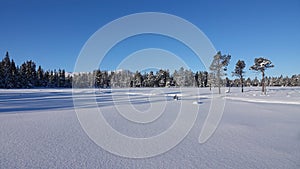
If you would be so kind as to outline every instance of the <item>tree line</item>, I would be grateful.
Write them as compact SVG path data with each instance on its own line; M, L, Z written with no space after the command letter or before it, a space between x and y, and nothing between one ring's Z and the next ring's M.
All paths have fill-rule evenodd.
M0 88L5 88L9 89L14 88L25 88L44 87L55 88L59 87L64 87L68 88L72 87L72 76L65 76L65 69L59 69L58 71L54 70L50 70L44 71L41 66L37 67L35 62L31 60L25 62L20 66L16 65L13 59L11 60L7 51L4 59L0 63Z
M4 58L0 63L0 88L35 88L39 87L48 88L95 88L107 88L111 87L115 88L132 87L214 87L219 87L224 86L231 87L242 87L242 92L244 86L261 86L265 92L265 86L300 86L300 74L289 77L285 77L281 76L277 77L265 77L265 69L273 67L270 60L263 58L256 58L254 61L254 65L250 67L250 69L262 72L263 80L259 80L256 76L254 79L244 78L245 69L246 65L244 61L240 60L236 63L235 69L231 73L230 77L227 72L227 67L231 58L231 55L222 55L220 51L215 55L210 67L210 71L199 71L193 72L182 67L172 73L168 70L164 70L162 69L155 72L152 71L143 73L138 71L132 72L128 70L108 71L103 71L99 69L92 72L70 73L67 76L64 69L54 70L49 70L45 71L41 66L36 66L35 62L31 61L26 61L20 66L16 65L13 59L11 60L7 51ZM238 77L235 79L231 79L232 76Z

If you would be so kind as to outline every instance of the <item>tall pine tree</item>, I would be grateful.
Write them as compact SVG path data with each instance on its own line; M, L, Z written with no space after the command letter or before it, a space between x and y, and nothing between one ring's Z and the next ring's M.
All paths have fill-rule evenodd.
M262 89L262 93L266 94L265 76L265 70L271 68L275 67L274 66L270 60L265 58L259 57L261 58L255 58L254 63L253 67L252 65L250 69L250 70L259 71L262 73L262 78L261 83Z
M234 71L232 72L233 76L235 76L239 77L242 89L242 92L244 92L243 88L244 86L244 73L245 73L244 69L246 65L244 61L242 60L238 60L238 62L236 64Z

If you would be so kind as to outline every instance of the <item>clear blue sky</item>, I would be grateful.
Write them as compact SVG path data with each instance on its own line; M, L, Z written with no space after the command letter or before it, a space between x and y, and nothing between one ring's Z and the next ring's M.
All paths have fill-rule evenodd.
M46 69L54 69L63 68L70 72L73 70L78 54L85 43L92 34L107 23L125 15L141 12L162 12L176 15L187 20L195 25L204 32L211 41L217 50L221 51L225 54L232 54L232 59L229 69L231 72L238 59L243 59L247 63L247 76L261 76L248 70L249 66L251 66L255 57L264 56L270 59L275 64L275 68L268 70L267 75L291 75L300 73L300 0L234 0L218 1L214 0L200 1L202 0L188 1L158 0L140 0L136 1L128 0L83 1L73 0L68 1L66 0L57 1L47 0L34 0L22 1L24 0L0 1L0 54L4 57L6 51L9 51L11 57L18 64L30 59L35 61L39 65ZM123 59L116 57L115 59L111 59L104 64L102 69L113 69ZM203 68L192 63L188 63L192 70L200 70ZM146 47L152 47L151 44Z

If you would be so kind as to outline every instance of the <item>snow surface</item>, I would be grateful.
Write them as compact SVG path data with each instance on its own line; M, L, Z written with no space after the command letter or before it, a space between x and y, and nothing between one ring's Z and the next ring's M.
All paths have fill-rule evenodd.
M212 96L208 88L186 88L140 89L136 88L126 89L103 89L95 91L91 89L76 89L74 97L86 100L86 104L81 107L89 110L89 99L95 92L96 100L106 119L115 130L132 137L149 137L165 131L173 122L181 105L190 106L191 110L198 106L199 112L195 124L185 139L175 147L166 153L150 158L140 159L124 158L110 153L98 146L89 138L80 125L73 107L72 89L26 89L0 90L0 168L117 168L227 168L300 168L300 88L268 88L267 95L262 95L260 89L255 87L245 89L245 93L240 93L240 88L231 88L229 93L226 93L226 105L221 122L213 136L203 144L198 144L198 137L209 109ZM148 124L138 124L127 120L116 110L115 105L124 106L130 103L135 109L140 111L151 110L152 106L168 105L165 112L157 119ZM178 101L172 100L175 94L180 97Z

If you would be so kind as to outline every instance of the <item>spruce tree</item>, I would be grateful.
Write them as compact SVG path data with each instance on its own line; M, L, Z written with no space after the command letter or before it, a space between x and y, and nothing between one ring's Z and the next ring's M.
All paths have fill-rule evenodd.
M54 77L54 72L51 70L49 74L48 83L47 82L48 86L49 87L51 88L56 87L54 86L55 84L54 80L55 82Z
M40 67L42 66L39 66L37 72L37 81L36 86L38 87L42 87L43 86L44 78L44 72L42 68Z
M21 66L19 71L20 83L20 88L28 88L28 82L26 72L26 63L24 62Z
M11 63L11 67L12 81L12 88L17 88L18 76L18 72L17 68L13 59L12 59Z
M53 77L54 75L53 80L53 84L54 88L57 88L58 86L59 80L59 76L57 71L56 70L55 68L54 70L54 74Z
M37 80L36 65L32 60L30 60L26 62L25 65L26 69L25 73L26 75L27 87L30 87L31 88L36 86Z
M58 87L65 87L65 70L63 70L59 69L58 74L59 78L58 76Z
M50 76L50 72L48 71L46 71L43 76L42 86L45 87L49 87Z
M5 57L2 62L3 70L3 76L4 84L4 88L12 88L13 86L12 72L11 67L11 62L9 57L9 53L7 51Z

